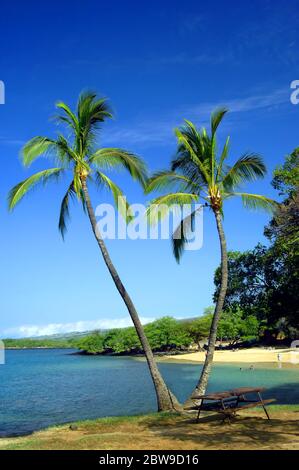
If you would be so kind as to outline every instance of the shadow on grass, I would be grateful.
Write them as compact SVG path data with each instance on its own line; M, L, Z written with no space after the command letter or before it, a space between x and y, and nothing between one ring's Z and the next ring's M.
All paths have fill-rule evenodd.
M170 421L158 424L153 423L147 423L148 428L156 435L157 439L161 437L178 442L190 441L199 448L239 449L254 448L292 448L293 445L299 444L299 425L297 420L287 419L283 419L283 415L289 415L290 411L286 412L282 412L280 419L274 417L269 421L263 416L263 412L259 413L259 416L246 416L241 414L231 421L231 424L223 423L222 417L216 414L203 415L197 424L195 417Z

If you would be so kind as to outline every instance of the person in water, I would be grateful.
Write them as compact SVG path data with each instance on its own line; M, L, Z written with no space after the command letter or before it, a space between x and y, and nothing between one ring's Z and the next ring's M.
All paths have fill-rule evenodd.
M252 365L247 369L243 369L241 366L239 370L241 371L246 370L254 370L254 366Z

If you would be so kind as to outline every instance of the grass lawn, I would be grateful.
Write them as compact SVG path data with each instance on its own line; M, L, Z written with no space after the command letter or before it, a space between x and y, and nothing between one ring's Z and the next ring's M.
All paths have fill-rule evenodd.
M0 450L11 449L47 449L51 450L60 449L133 450L171 450L238 449L264 449L299 450L299 406L274 406L268 407L271 417L271 421L266 420L262 409L242 411L231 425L222 423L218 415L206 414L196 423L194 417L169 414L164 413L129 417L101 418L97 420L74 423L72 431L69 425L64 425L50 428L25 437L0 439Z

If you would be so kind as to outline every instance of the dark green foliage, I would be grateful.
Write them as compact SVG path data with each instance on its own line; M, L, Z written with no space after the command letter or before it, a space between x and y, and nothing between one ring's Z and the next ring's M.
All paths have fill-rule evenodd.
M254 339L258 338L260 323L256 317L252 315L250 315L244 318L244 314L240 308L236 308L238 309L224 311L219 322L218 331L218 339L223 340L234 342L238 340L245 341L245 340Z
M208 311L204 315L193 321L187 324L186 327L190 337L191 337L192 341L200 347L200 345L201 341L202 341L208 337L211 325L213 313ZM212 309L213 311L213 306Z
M89 353L110 353L123 354L138 353L142 352L141 345L135 330L132 326L127 328L113 329L106 332L98 333L85 337L76 342L76 347ZM145 326L145 332L149 340L152 350L161 351L179 348L183 348L189 346L191 342L191 338L189 336L183 323L176 320L170 317L164 317L153 322Z
M257 338L259 334L260 327L260 323L254 315L249 315L241 322L240 327L240 334L243 340L249 339L252 338Z
M299 261L298 250L287 249L283 250L275 244L269 248L259 245L252 250L242 253L229 253L229 278L228 289L225 304L225 310L241 308L245 318L252 316L256 317L259 323L263 322L267 328L275 332L278 326L277 322L284 318L291 329L299 329L298 295L299 275ZM220 268L217 268L215 275L216 298L220 283Z
M129 327L127 328L119 329L115 329L111 330L103 335L103 347L106 352L120 353L124 353L137 352L141 350L141 345L134 327Z
M228 252L228 269L229 273L228 288L224 308L224 310L241 308L245 315L254 315L260 320L267 317L269 308L268 303L268 296L276 284L278 275L275 276L275 270L271 259L265 246L258 244L253 250L242 253L238 252ZM221 277L221 270L219 266L216 271L214 280L216 287L214 298L217 298Z
M152 349L156 352L161 352L185 350L194 344L200 347L200 342L208 337L211 324L213 307L208 307L202 316L197 319L189 321L179 321L171 317L164 317L144 326L144 328ZM114 329L104 332L95 332L90 335L75 341L75 346L79 349L91 354L130 354L143 353L141 345L133 326L128 328ZM220 332L218 339L233 341L257 337L259 325L255 317L250 316L246 318L242 318L242 311L236 312L231 311L225 313L219 324Z
M49 338L33 339L29 338L19 339L8 339L4 340L5 348L74 348L92 354L130 354L143 353L142 348L134 327L129 327L125 328L113 329L106 331L95 331L80 337L60 338L55 339ZM171 317L164 317L145 325L145 331L151 346L154 351L159 352L175 350L184 350L188 348L193 344L200 346L200 342L207 339L211 324L214 307L207 307L202 316L192 320L177 320ZM240 338L245 340L249 336L257 336L256 318L251 316L241 319L241 313L232 311L230 312L225 312L219 324L219 332L218 339L234 341Z
M225 309L235 309L239 306L243 310L245 318L252 316L256 317L263 326L264 330L275 336L281 333L285 336L291 338L297 338L299 330L299 297L298 293L299 277L299 147L286 158L285 163L274 171L274 176L272 184L280 193L286 197L277 208L272 219L265 229L265 235L271 243L269 247L258 244L254 249L243 253L229 252L229 278L228 289L225 304ZM215 272L216 299L220 284L220 267Z
M151 346L153 350L165 350L173 348L183 348L189 346L191 342L190 337L182 324L173 318L171 317L164 317L155 321L145 326L145 332L149 340Z
M88 351L90 354L94 354L99 353L104 351L103 342L103 336L104 335L99 332L95 331L94 333L79 340L75 341L75 346L78 348L82 350Z
M273 175L272 186L277 190L278 190L280 195L286 196L290 196L296 192L297 192L299 184L299 146L291 154L286 156L284 164L282 166L278 166L274 171Z

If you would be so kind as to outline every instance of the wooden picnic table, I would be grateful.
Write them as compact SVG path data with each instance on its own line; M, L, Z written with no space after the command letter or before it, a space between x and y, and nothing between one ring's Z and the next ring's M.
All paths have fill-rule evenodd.
M265 405L277 401L274 399L263 400L261 393L266 389L262 387L241 387L230 390L202 395L194 396L193 399L200 399L201 402L198 408L197 421L199 420L199 417L202 410L213 411L220 413L224 416L223 421L227 418L230 423L230 418L235 416L238 411L249 408L258 406L262 406L266 415L268 420L271 420ZM246 396L249 395L257 395L256 399L251 399Z

